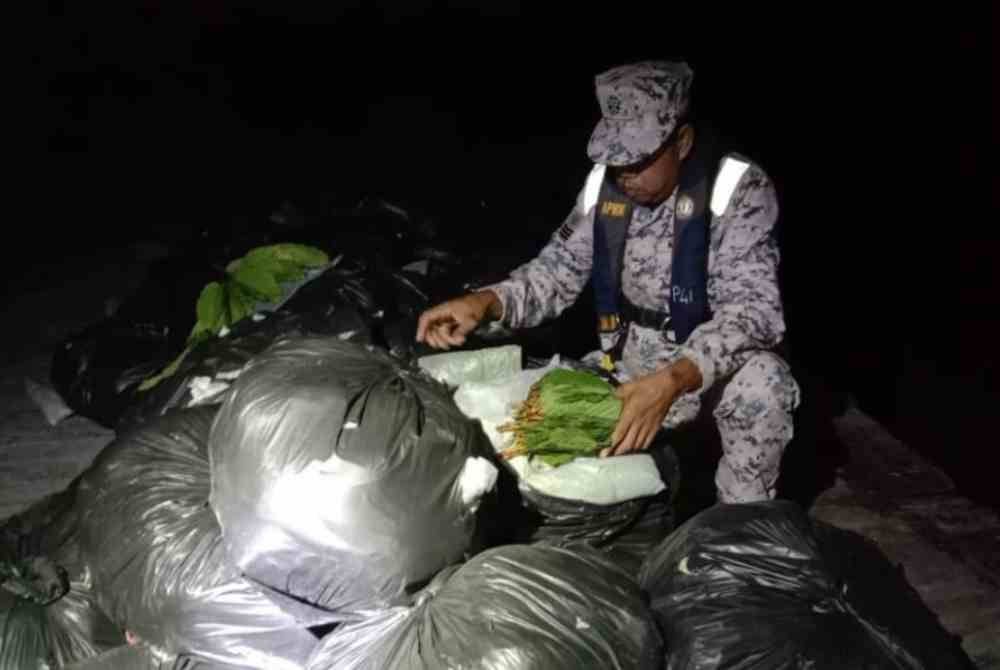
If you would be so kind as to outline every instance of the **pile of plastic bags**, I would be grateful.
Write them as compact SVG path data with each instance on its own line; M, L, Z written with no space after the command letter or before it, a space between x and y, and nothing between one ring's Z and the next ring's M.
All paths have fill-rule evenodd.
M47 558L88 575L76 593L42 588L49 601L31 604L21 591L4 610L3 669L28 667L232 667L241 668L432 667L573 668L595 664L626 668L656 668L662 655L660 637L633 575L594 547L566 542L562 547L514 542L500 518L520 515L520 508L506 508L498 490L501 465L480 423L457 408L448 386L380 349L337 337L283 336L248 361L219 393L189 407L171 407L123 429L60 499L67 521L50 512L40 523L50 533L73 533L76 565L47 541L11 559ZM74 616L77 629L61 622L59 612L80 600L100 625ZM450 628L455 634L422 639L426 631ZM79 639L72 645L59 642L68 635Z
M234 670L576 670L582 668L650 670L878 668L945 669L967 667L960 650L874 548L854 535L816 523L791 502L711 507L674 529L673 501L681 479L669 444L656 462L648 453L608 458L580 457L556 466L522 455L501 457L513 436L502 430L539 378L559 367L606 375L569 358L531 356L505 332L479 333L463 351L421 356L412 339L418 311L467 282L434 266L452 262L426 250L422 261L400 256L400 247L414 247L394 224L380 246L366 239L304 279L279 303L229 324L185 349L190 321L158 328L132 308L67 342L54 360L56 386L71 409L116 428L116 437L70 486L0 526L0 670ZM191 274L187 309L214 271Z
M189 407L170 407L122 430L66 492L44 501L4 526L1 668L225 668L423 670L467 667L499 670L598 667L657 669L831 667L963 668L961 652L900 578L893 579L873 549L857 538L813 522L792 502L715 506L672 529L670 482L645 457L579 458L557 467L498 459L504 437L496 429L536 377L562 361L525 369L515 348L420 362L400 360L381 348L332 336L280 335L239 366L216 393Z
M411 358L422 353L412 340L417 318L425 308L457 293L498 279L509 264L501 249L459 253L453 240L441 237L432 217L418 214L380 199L364 198L352 208L335 210L316 217L278 215L240 231L208 229L151 265L143 282L132 295L124 296L114 313L66 338L54 351L50 382L65 402L53 416L64 417L75 412L111 429L169 404L178 385L161 382L149 390L150 380L179 366L165 381L196 369L203 377L219 345L237 332L244 336L257 331L260 316L279 317L281 327L263 326L272 336L294 328L304 334L324 335L350 333L400 357ZM279 300L257 274L245 278L245 261L285 245L303 249L326 263L305 265L302 276L280 284ZM542 355L551 355L560 339L553 323L517 333L496 329L471 336L470 344L494 345L518 341ZM233 305L233 291L211 289L237 284L258 297L251 309L245 295ZM220 323L226 325L221 338L191 338L197 333L218 332ZM225 317L209 298L222 298ZM257 313L233 324L235 315Z

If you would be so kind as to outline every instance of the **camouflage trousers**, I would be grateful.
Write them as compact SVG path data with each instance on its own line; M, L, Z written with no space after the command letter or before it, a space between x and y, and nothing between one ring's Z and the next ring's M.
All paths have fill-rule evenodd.
M783 453L794 434L793 415L801 401L801 391L786 361L773 352L761 351L746 354L741 366L730 376L717 379L713 387L701 395L685 394L674 403L663 422L665 431L696 421L710 411L721 441L722 453L717 465L715 480L718 501L728 503L751 502L774 499ZM673 351L641 366L624 366L616 376L623 381L652 372L677 357Z

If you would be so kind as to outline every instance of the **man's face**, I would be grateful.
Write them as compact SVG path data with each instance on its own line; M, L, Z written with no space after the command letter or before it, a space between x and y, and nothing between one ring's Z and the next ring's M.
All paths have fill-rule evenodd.
M693 140L693 129L686 124L653 154L637 164L607 168L608 172L622 191L637 203L648 206L655 206L667 199L674 191L678 182L681 163L688 153Z

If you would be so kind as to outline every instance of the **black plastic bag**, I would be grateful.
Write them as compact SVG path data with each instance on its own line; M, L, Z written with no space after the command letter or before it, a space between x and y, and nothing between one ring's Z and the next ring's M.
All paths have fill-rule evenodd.
M121 414L135 401L134 394L140 382L160 371L183 351L196 319L196 305L201 292L207 283L225 278L225 264L232 259L221 256L223 250L204 240L196 244L187 246L151 264L139 287L121 303L113 315L89 325L62 341L53 353L50 381L72 410L114 430Z
M338 207L317 217L310 217L299 226L275 225L269 233L269 240L287 240L317 246L361 260L371 268L399 268L413 259L413 249L430 243L438 234L437 227L430 218L407 203L377 197L361 195L344 202L345 206Z
M224 276L224 262L217 258L217 250L206 242L172 254L151 264L140 286L124 300L112 316L91 324L64 340L53 353L50 381L69 407L78 414L113 429L122 413L133 401L132 394L141 382L161 369L180 353L195 322L197 298L205 285Z
M715 505L688 520L654 551L641 568L640 585L648 593L667 648L666 666L672 670L739 668L747 670L870 668L936 670L971 667L956 642L942 629L909 585L889 566L887 561L861 538L811 520L799 506L789 501Z
M76 480L64 491L48 496L7 521L0 531L0 670L60 668L70 663L92 657L123 642L123 634L98 607L93 590L91 573L82 559L77 531L79 510L76 500Z
M679 471L673 451L665 444L659 470L666 489L655 496L637 498L614 504L603 505L559 498L544 494L525 485L518 486L518 494L523 511L517 541L558 545L584 543L611 554L632 574L636 574L648 553L674 530L674 516L673 501L679 487ZM664 472L663 462L670 465L669 472Z
M621 670L655 670L662 666L661 638L634 580L600 553L589 547L565 547L509 545L484 551L464 565L446 568L420 593L413 607L396 607L359 622L345 624L323 639L308 663L309 670L449 670L456 667L483 670L578 670L582 668L615 668Z
M195 404L221 403L221 389L238 376L242 368L250 359L259 354L281 337L312 335L335 335L348 341L365 344L371 341L370 323L353 305L342 304L328 296L323 305L312 305L313 309L299 312L283 309L261 320L247 319L236 324L226 337L209 339L196 347L184 358L173 374L163 379L151 389L134 391L132 402L123 413L116 426L119 431L164 414L171 409L189 407ZM213 397L202 399L195 395L194 384L199 380L220 388L220 392L212 392ZM301 299L296 306L303 307Z
M642 511L632 524L628 525L605 544L593 544L613 558L633 576L637 576L643 562L657 545L661 543L675 528L675 512L671 498L666 492L646 500Z
M341 259L337 266L307 287L302 296L295 295L284 311L299 314L316 311L318 306L332 312L335 305L348 305L363 318L369 332L369 342L388 351L397 358L407 361L412 360L419 345L415 342L416 324L420 314L432 305L429 278L419 273L387 265L377 257L375 261L355 257ZM328 329L314 328L302 334L324 335L337 334Z
M171 360L180 350L171 346L168 326L161 323L135 323L116 316L91 325L63 341L53 354L50 381L73 412L91 419L105 427L113 429L120 416L132 401L132 393L142 380L154 374Z
M301 623L278 608L243 577L228 560L217 520L209 506L210 474L206 443L216 408L209 406L174 411L122 434L102 451L80 479L78 501L85 514L81 524L83 552L94 573L94 588L101 606L119 626L158 651L159 657L187 654L223 664L271 670L299 668L316 641Z
M153 270L148 280L114 316L89 326L60 344L53 356L51 381L70 409L114 430L162 414L166 409L187 405L186 388L194 376L211 376L220 363L230 369L248 353L258 353L280 335L341 335L357 342L371 342L405 356L411 347L417 315L430 304L419 284L419 278L357 258L340 258L335 265L302 285L274 311L237 322L227 336L210 339L185 354L175 371L151 389L140 389L140 384L163 370L183 353L194 322L198 297L205 284L223 276L222 263L197 256L198 260L164 262ZM192 276L203 282L194 287Z
M673 531L673 517L668 496L662 495L651 498L634 499L611 505L599 505L578 501L563 500L534 491L522 490L521 495L525 506L524 519L519 541L560 545L583 543L614 554L622 558L634 575L648 552Z
M305 601L331 614L329 620L346 619L370 610L409 602L412 593L445 566L463 558L479 540L477 513L495 475L490 445L480 426L460 413L445 387L415 368L404 367L385 352L332 338L290 338L281 340L249 363L227 394L209 438L213 469L211 503L219 518L234 561L246 575L274 590L283 606Z

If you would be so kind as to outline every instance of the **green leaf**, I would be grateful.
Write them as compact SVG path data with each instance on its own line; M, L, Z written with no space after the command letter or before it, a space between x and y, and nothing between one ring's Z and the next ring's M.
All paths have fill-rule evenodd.
M213 281L206 285L200 293L196 306L197 321L187 339L187 348L158 374L142 382L138 390L148 390L175 372L190 350L203 341L219 334L223 327L229 328L254 313L259 303L276 302L284 296L283 282L302 280L306 268L323 266L329 262L329 256L320 249L293 243L282 243L252 249L243 257L228 263L227 276L223 282Z
M595 374L578 370L556 369L546 374L536 385L542 417L539 422L522 426L524 447L529 456L536 456L553 465L563 464L578 456L593 456L608 445L623 405L609 383Z
M181 354L177 357L157 374L144 380L137 388L141 392L152 389L163 380L171 376L176 372L180 365L193 348L194 345L190 345L181 352ZM203 339L200 335L194 338L194 342L199 342Z
M253 249L244 256L244 261L264 266L281 267L295 267L300 268L319 267L329 262L329 256L323 251L317 248L294 243L279 243Z
M248 316L253 313L253 309L256 301L250 290L240 283L235 281L227 281L226 286L228 302L228 320L227 327L231 327Z
M295 282L303 279L307 268L323 266L330 261L328 255L320 249L292 243L283 243L252 249L239 262L230 265L230 273L233 278L245 287L251 290L257 300L271 302L279 300L284 294L281 284Z
M289 263L305 268L322 266L329 262L329 257L323 250L313 247L295 243L280 243L264 248L269 250L273 255L282 262Z
M197 321L192 334L203 331L217 333L222 326L226 308L224 287L218 282L211 282L204 287L197 302L196 309Z
M274 272L274 276L277 281L281 283L290 283L300 281L305 275L306 269L299 265L284 263L276 265Z
M543 453L536 456L547 464L553 467L558 467L574 460L577 456L576 454L560 453Z
M230 276L231 280L240 285L255 298L264 301L271 301L279 299L282 295L282 291L276 276L278 269L276 265L258 262L250 262L246 258Z

